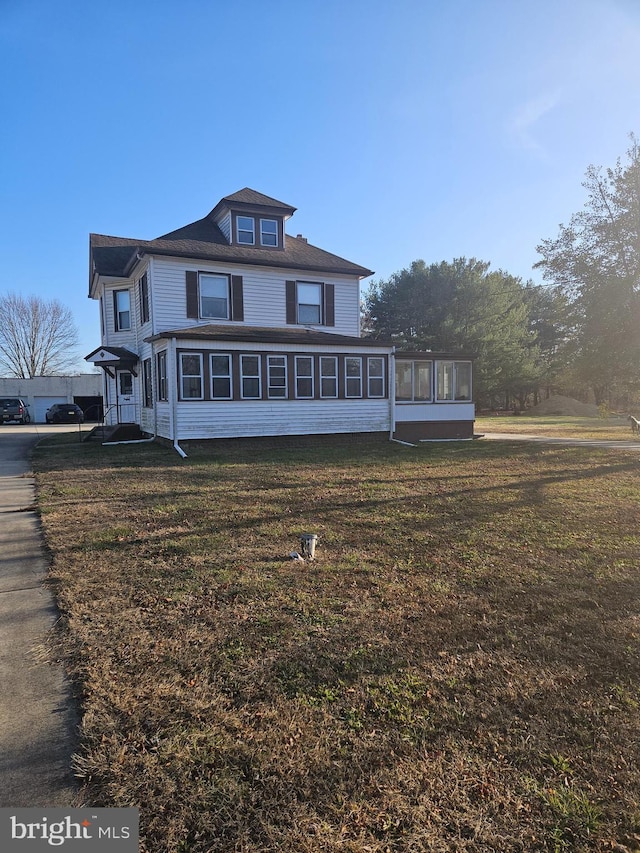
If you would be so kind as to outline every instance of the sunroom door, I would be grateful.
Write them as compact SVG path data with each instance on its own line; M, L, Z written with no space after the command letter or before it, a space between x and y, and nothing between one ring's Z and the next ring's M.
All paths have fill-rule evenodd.
M118 423L136 423L137 401L135 393L135 386L132 373L128 371L118 371L117 376L118 410Z

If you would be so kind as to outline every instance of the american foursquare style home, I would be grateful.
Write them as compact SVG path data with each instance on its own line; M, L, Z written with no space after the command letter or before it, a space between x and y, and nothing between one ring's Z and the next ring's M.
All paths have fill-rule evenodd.
M106 424L136 424L147 436L169 439L180 453L180 440L236 437L379 432L402 441L473 437L472 359L452 354L429 352L396 352L393 343L368 339L360 334L360 283L372 271L314 246L300 235L292 237L284 229L296 208L248 188L223 198L206 217L150 241L91 234L89 296L100 302L101 345L85 358L102 369Z

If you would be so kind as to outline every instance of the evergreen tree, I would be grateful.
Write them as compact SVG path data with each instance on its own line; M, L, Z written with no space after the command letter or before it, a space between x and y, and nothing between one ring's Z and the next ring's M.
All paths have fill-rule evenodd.
M423 260L414 261L410 267L392 275L389 280L373 282L365 298L366 327L373 337L393 337L401 348L422 349L472 355L477 357L474 379L476 401L483 406L492 405L496 398L509 401L512 396L526 394L536 384L538 351L534 334L529 327L529 312L521 280L502 271L489 271L489 264L475 259L458 258L451 261L427 266Z
M631 144L624 165L619 159L614 169L588 168L583 185L589 194L584 209L572 216L568 226L561 225L557 238L544 240L536 249L543 256L536 266L542 268L545 278L561 288L571 302L571 320L575 329L575 349L574 366L576 377L591 387L597 403L607 402L613 393L630 392L640 387L640 174L640 149L635 137L631 135Z

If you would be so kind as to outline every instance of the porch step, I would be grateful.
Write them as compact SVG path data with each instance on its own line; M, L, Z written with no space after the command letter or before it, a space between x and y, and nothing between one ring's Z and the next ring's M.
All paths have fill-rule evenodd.
M82 440L87 441L100 442L102 443L114 441L129 441L143 439L145 435L137 424L130 423L109 426L105 425L99 425L93 428Z

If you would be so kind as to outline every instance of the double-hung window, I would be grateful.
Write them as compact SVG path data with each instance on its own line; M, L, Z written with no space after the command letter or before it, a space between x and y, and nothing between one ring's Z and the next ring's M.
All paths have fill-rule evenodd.
M345 357L345 396L349 398L362 397L362 357Z
M329 356L320 356L320 396L323 398L336 398L338 395L338 362L337 357Z
M287 361L286 356L278 355L268 355L267 360L268 392L268 398L285 399L287 396Z
M301 399L311 399L314 395L314 385L313 356L295 356L295 378L296 398Z
M200 317L208 319L229 319L229 280L228 275L201 273L199 277L200 311Z
M322 286L318 283L298 282L297 287L297 320L298 324L309 325L319 325L322 321Z
M439 361L437 365L436 376L436 400L441 401L471 401L471 362Z
M368 397L373 398L379 397L384 397L384 359L381 357L369 357L367 361L368 373Z
M397 361L395 367L395 400L402 402L422 402L431 400L432 396L431 385L432 361Z
M114 293L114 303L115 331L131 331L130 293L129 290L116 290Z
M241 397L244 399L261 399L260 355L241 354L240 359L240 365Z
M260 242L262 246L278 247L278 224L277 220L267 219L260 219Z
M167 394L167 354L165 350L157 354L157 399L160 401L165 401L168 399Z
M227 354L217 354L211 354L210 361L211 391L211 398L215 400L223 399L226 400L232 399L231 364L231 355Z
M237 242L241 244L251 245L255 245L255 221L253 217L242 216L238 216L236 220L236 224Z
M180 386L182 399L203 400L203 357L201 353L180 353Z

